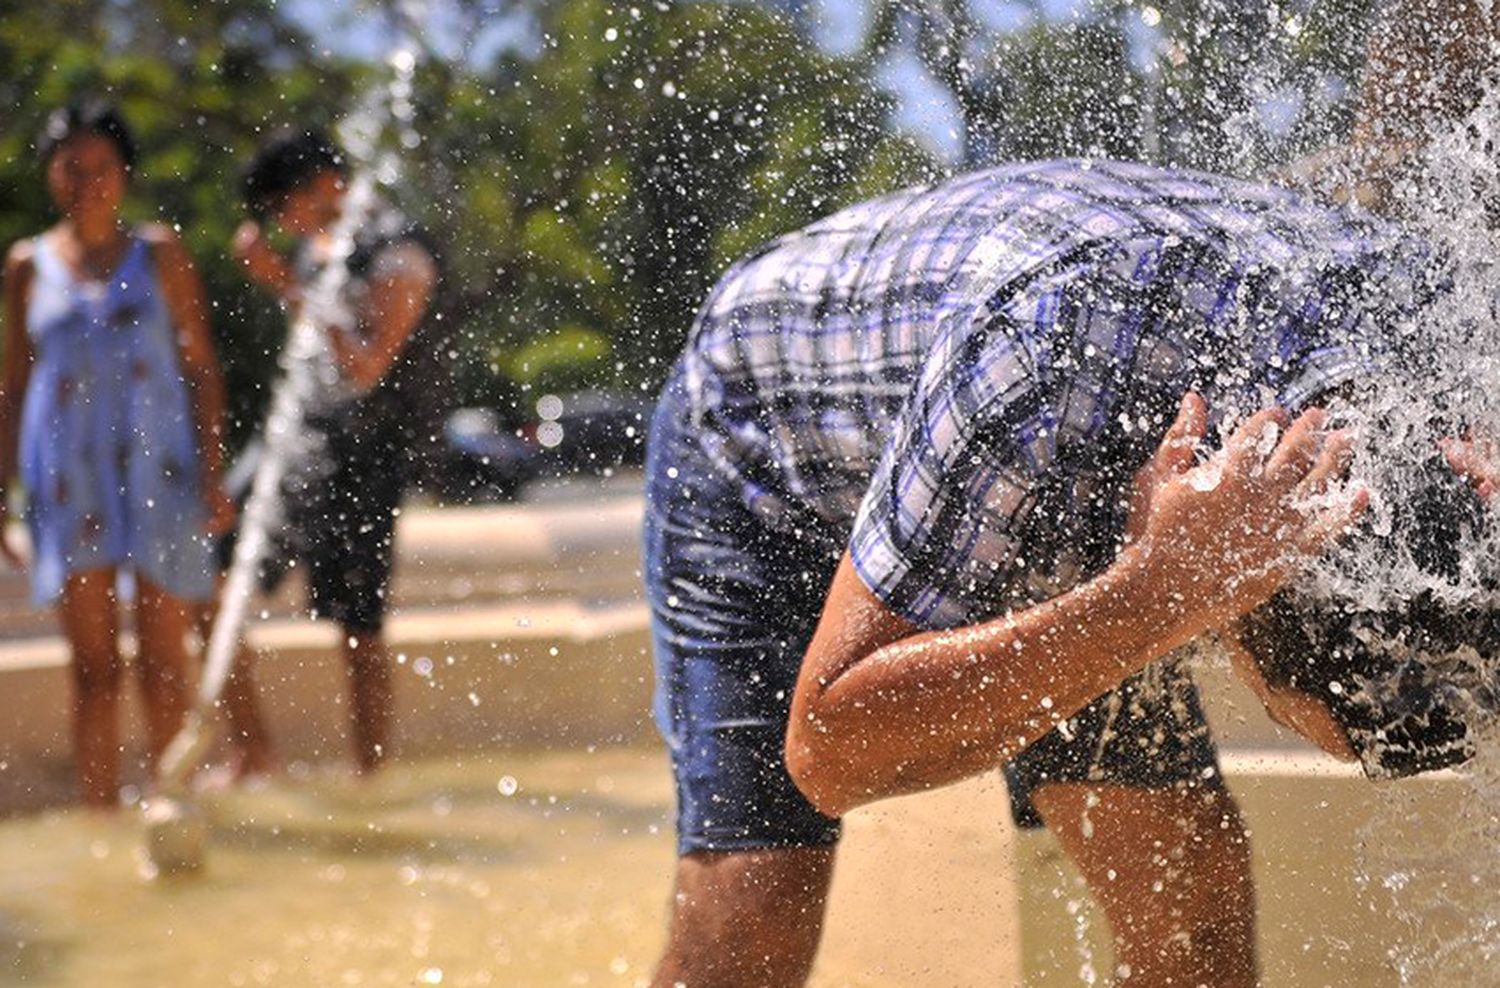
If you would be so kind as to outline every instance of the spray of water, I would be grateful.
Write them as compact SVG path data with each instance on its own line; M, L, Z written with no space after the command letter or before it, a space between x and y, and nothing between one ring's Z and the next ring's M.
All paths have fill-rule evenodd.
M203 862L207 825L189 797L189 781L214 738L212 725L222 692L229 678L257 584L257 575L283 517L283 483L290 467L309 451L304 418L313 402L337 400L347 392L326 339L352 323L343 300L356 233L369 222L378 204L377 185L394 183L399 176L400 149L412 150L419 139L414 129L413 78L418 61L414 27L422 22L422 6L410 1L398 7L399 35L389 54L390 82L382 89L375 89L339 126L339 138L354 167L338 218L330 231L326 265L306 291L293 320L279 363L281 377L275 388L264 431L264 449L240 523L238 540L206 648L204 668L192 709L162 757L157 779L158 793L144 805L147 856L160 873L179 873L197 870ZM382 147L382 138L393 130L400 148Z
M1379 448L1369 442L1354 469L1380 497L1374 507L1377 531L1389 532L1402 500L1415 489L1409 464L1431 454L1434 421L1482 436L1500 436L1500 399L1496 387L1500 346L1495 260L1500 243L1494 209L1500 189L1500 87L1491 85L1477 109L1458 125L1437 136L1421 164L1402 175L1391 190L1406 223L1421 232L1442 264L1445 290L1416 324L1406 328L1428 371L1418 380L1389 380L1367 415L1380 421ZM1500 735L1495 726L1500 657L1470 641L1440 651L1393 637L1368 643L1409 659L1465 725L1473 757L1456 773L1453 813L1433 828L1427 788L1397 785L1383 787L1380 809L1361 835L1361 881L1367 891L1385 896L1407 935L1390 946L1390 958L1404 985L1490 983L1500 947ZM1456 573L1440 580L1420 568L1395 539L1344 554L1319 571L1316 582L1327 591L1375 611L1426 593L1454 612L1491 613L1500 603L1500 532L1491 507L1485 522L1463 535ZM1363 687L1377 700L1391 696L1396 685L1376 682Z

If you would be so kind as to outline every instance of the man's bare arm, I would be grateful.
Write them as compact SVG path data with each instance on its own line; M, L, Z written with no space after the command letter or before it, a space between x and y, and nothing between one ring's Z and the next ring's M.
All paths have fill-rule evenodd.
M333 336L338 357L350 381L360 390L368 390L378 384L389 371L426 315L436 280L436 268L426 251L410 243L387 248L389 260L376 258L361 319L370 327L364 344L356 343L342 333Z
M1355 144L1365 146L1401 144L1424 145L1438 128L1462 118L1477 105L1487 77L1494 68L1495 42L1500 39L1500 9L1486 0L1387 0L1369 39L1354 132Z
M836 575L817 631L806 655L793 700L786 746L787 765L798 786L823 813L836 816L866 802L955 782L1001 763L1147 664L1208 630L1223 627L1269 598L1291 573L1297 558L1320 549L1365 507L1363 493L1320 513L1305 513L1292 503L1297 495L1324 487L1347 464L1348 436L1322 433L1323 413L1310 410L1286 431L1267 459L1257 451L1267 428L1286 422L1284 413L1270 410L1253 415L1214 459L1200 467L1179 460L1152 495L1142 533L1102 575L1050 601L999 619L956 630L923 632L892 612L865 587L847 557ZM1180 433L1183 419L1204 420L1201 400L1189 395L1173 432ZM1219 472L1217 483L1203 483L1206 470Z

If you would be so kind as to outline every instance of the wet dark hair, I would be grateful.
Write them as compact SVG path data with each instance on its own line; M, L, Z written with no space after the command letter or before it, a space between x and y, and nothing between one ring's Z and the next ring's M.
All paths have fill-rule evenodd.
M253 215L264 218L280 207L287 197L319 173L329 169L345 175L347 168L342 153L327 135L320 130L288 128L275 132L258 148L245 169L242 180L242 193L245 204Z
M1427 588L1397 607L1380 613L1357 609L1351 602L1318 598L1289 588L1240 623L1239 636L1271 687L1296 689L1323 701L1344 731L1369 777L1401 777L1463 763L1474 754L1469 724L1476 713L1488 718L1500 711L1500 701L1489 671L1500 652L1500 617L1492 607L1449 603ZM1422 574L1437 583L1456 587L1460 580L1460 548L1483 527L1485 507L1478 495L1438 457L1422 466L1419 492L1393 510L1391 535L1381 536L1365 527L1350 538L1384 538L1392 551L1405 549Z
M36 144L39 157L44 164L48 163L61 146L71 139L84 134L94 134L109 140L115 147L127 170L133 169L137 156L137 147L133 134L120 113L113 105L97 100L76 101L53 111L48 117Z

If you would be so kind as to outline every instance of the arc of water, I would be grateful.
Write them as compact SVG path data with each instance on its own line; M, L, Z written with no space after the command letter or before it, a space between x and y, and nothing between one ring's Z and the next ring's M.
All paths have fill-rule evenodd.
M305 445L304 421L307 404L316 389L325 385L316 370L326 351L325 335L338 321L340 292L347 277L346 261L353 246L353 234L367 218L374 199L374 181L368 172L360 172L352 180L333 234L330 262L312 286L290 326L287 342L278 361L282 377L274 392L264 431L265 452L258 464L240 522L240 532L206 648L204 666L195 700L182 728L164 752L158 771L158 784L165 793L181 791L214 737L207 728L232 671L238 643L256 589L257 572L269 551L274 530L283 518L282 485L289 464Z
M368 220L376 202L376 174L392 179L398 166L394 154L378 155L379 137L393 119L402 127L402 145L410 144L412 78L416 64L416 46L411 40L417 14L403 7L402 33L388 60L394 74L385 94L377 91L339 126L341 142L356 166L331 235L328 263L306 293L293 320L279 362L281 377L274 392L264 432L265 452L258 465L240 523L239 537L206 647L204 667L195 700L182 728L164 751L158 770L158 785L163 794L179 799L215 735L209 728L232 671L239 641L256 588L256 575L269 550L272 532L283 517L282 484L289 464L304 444L304 420L307 404L317 388L338 385L320 380L317 370L327 353L326 335L345 320L340 301L348 277L347 260L354 248L354 235Z

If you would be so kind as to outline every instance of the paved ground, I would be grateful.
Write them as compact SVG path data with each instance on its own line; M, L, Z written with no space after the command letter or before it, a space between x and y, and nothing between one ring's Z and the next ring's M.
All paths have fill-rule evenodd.
M392 628L406 778L443 778L441 766L543 751L564 762L582 753L617 751L638 766L638 784L665 820L670 784L649 723L650 664L645 611L640 599L638 535L641 505L631 477L602 486L575 484L534 490L525 504L466 509L410 508L399 526L401 563ZM1023 967L1028 986L1108 981L1102 919L1092 913L1050 838L1009 832L997 783L989 778L940 794L912 797L859 813L852 822L829 926L824 985L1004 985ZM1241 796L1254 833L1267 985L1395 985L1388 949L1423 923L1390 895L1387 875L1400 876L1407 843L1452 826L1466 811L1461 784L1440 778L1405 787L1402 803L1271 727L1253 700L1217 668L1200 671L1231 784ZM66 790L66 651L50 630L51 617L25 608L14 576L0 582L0 808L53 804ZM337 763L344 751L341 671L331 659L335 631L297 618L290 591L272 602L252 633L276 730L290 759ZM657 833L641 845L641 881L651 882L630 928L647 931L623 954L628 976L608 977L595 965L591 983L636 983L659 934L670 840L658 820ZM594 895L597 882L538 901L517 929L546 942L591 921L568 897ZM0 854L46 838L52 825L46 816L0 826ZM591 837L572 850L548 840L537 847L605 867ZM31 895L15 890L0 898L0 932ZM41 862L75 858L79 848L36 844ZM392 922L403 937L414 928L388 916L355 932L363 936ZM40 863L25 873L45 885L61 874ZM439 795L412 803L413 813L447 805ZM93 866L82 860L65 872L75 884ZM276 933L295 954L303 931ZM0 935L0 984L6 983L6 938ZM128 916L110 936L138 935ZM252 873L261 859L250 854L235 866ZM615 973L617 956L600 953L597 962ZM65 978L18 983L82 984Z

